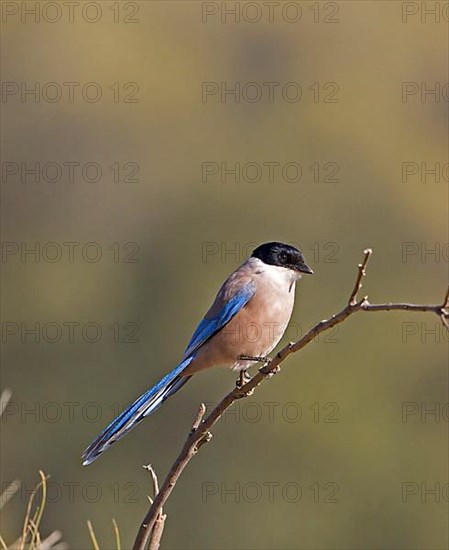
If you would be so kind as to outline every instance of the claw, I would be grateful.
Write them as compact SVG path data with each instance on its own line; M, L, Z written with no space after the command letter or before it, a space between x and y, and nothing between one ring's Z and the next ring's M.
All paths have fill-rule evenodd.
M248 374L247 370L243 369L244 370L241 370L239 374L239 378L237 379L236 384L237 388L240 388L245 384L251 380L251 376Z

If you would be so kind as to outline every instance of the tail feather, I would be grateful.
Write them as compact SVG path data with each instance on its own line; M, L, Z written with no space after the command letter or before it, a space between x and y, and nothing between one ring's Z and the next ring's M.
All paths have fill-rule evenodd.
M176 392L189 380L191 376L181 376L182 371L188 366L194 357L189 357L168 374L154 386L143 394L106 427L104 431L98 436L84 452L82 456L84 466L93 462L100 454L106 450L114 443L126 435L135 425L158 409L165 400Z

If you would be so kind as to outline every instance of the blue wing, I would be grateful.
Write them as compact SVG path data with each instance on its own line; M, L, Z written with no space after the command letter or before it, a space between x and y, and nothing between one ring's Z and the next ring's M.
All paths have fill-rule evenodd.
M257 287L253 281L249 281L236 292L231 298L226 301L222 300L223 302L217 314L211 315L211 311L215 309L214 304L198 326L193 335L185 351L184 358L190 357L203 344L226 325L249 301L254 295Z
M130 431L135 425L158 409L165 400L176 392L190 379L191 375L183 376L183 372L194 359L194 355L198 348L222 328L245 306L255 293L256 287L254 281L250 281L235 291L231 290L231 296L226 296L230 288L225 285L219 293L214 303L194 333L181 363L154 386L144 393L109 425L86 450L83 455L83 465L91 464L104 451Z

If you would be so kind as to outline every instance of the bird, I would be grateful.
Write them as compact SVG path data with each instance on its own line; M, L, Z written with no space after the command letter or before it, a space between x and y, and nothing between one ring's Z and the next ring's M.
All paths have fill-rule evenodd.
M214 301L194 332L179 364L158 382L144 393L107 426L104 430L87 448L82 455L83 465L89 465L114 443L126 435L132 428L154 412L171 396L181 389L195 373L216 366L227 367L240 373L240 386L247 378L247 370L256 364L269 362L268 355L280 341L289 323L294 305L296 283L302 274L313 274L313 270L307 265L300 249L281 242L267 242L254 249L250 257L227 278L219 290Z

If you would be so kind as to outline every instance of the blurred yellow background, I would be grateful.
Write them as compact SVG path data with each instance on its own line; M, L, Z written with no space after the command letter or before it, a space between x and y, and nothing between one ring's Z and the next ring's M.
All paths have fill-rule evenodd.
M114 548L111 518L118 520L124 547L129 549L146 509L151 479L140 465L151 463L162 478L178 452L200 402L216 402L234 385L234 374L220 370L201 374L143 424L90 467L81 467L80 453L117 412L176 365L191 334L225 277L262 241L279 240L299 244L316 274L301 281L288 339L345 305L365 246L374 249L363 291L374 301L441 302L448 273L448 92L447 13L427 14L422 2L240 2L157 1L77 3L71 12L65 2L2 2L2 276L2 387L12 388L13 400L2 422L2 484L20 478L25 486L3 510L1 534L10 543L19 533L29 492L42 469L51 476L43 534L59 528L72 550L92 548L85 522L91 518L103 548ZM335 332L287 360L281 373L235 407L216 428L214 440L191 462L170 500L163 549L359 549L448 548L448 339L435 316L392 312L354 315ZM38 164L39 177L27 172ZM36 255L25 252L38 242ZM239 178L231 173L237 162Z

